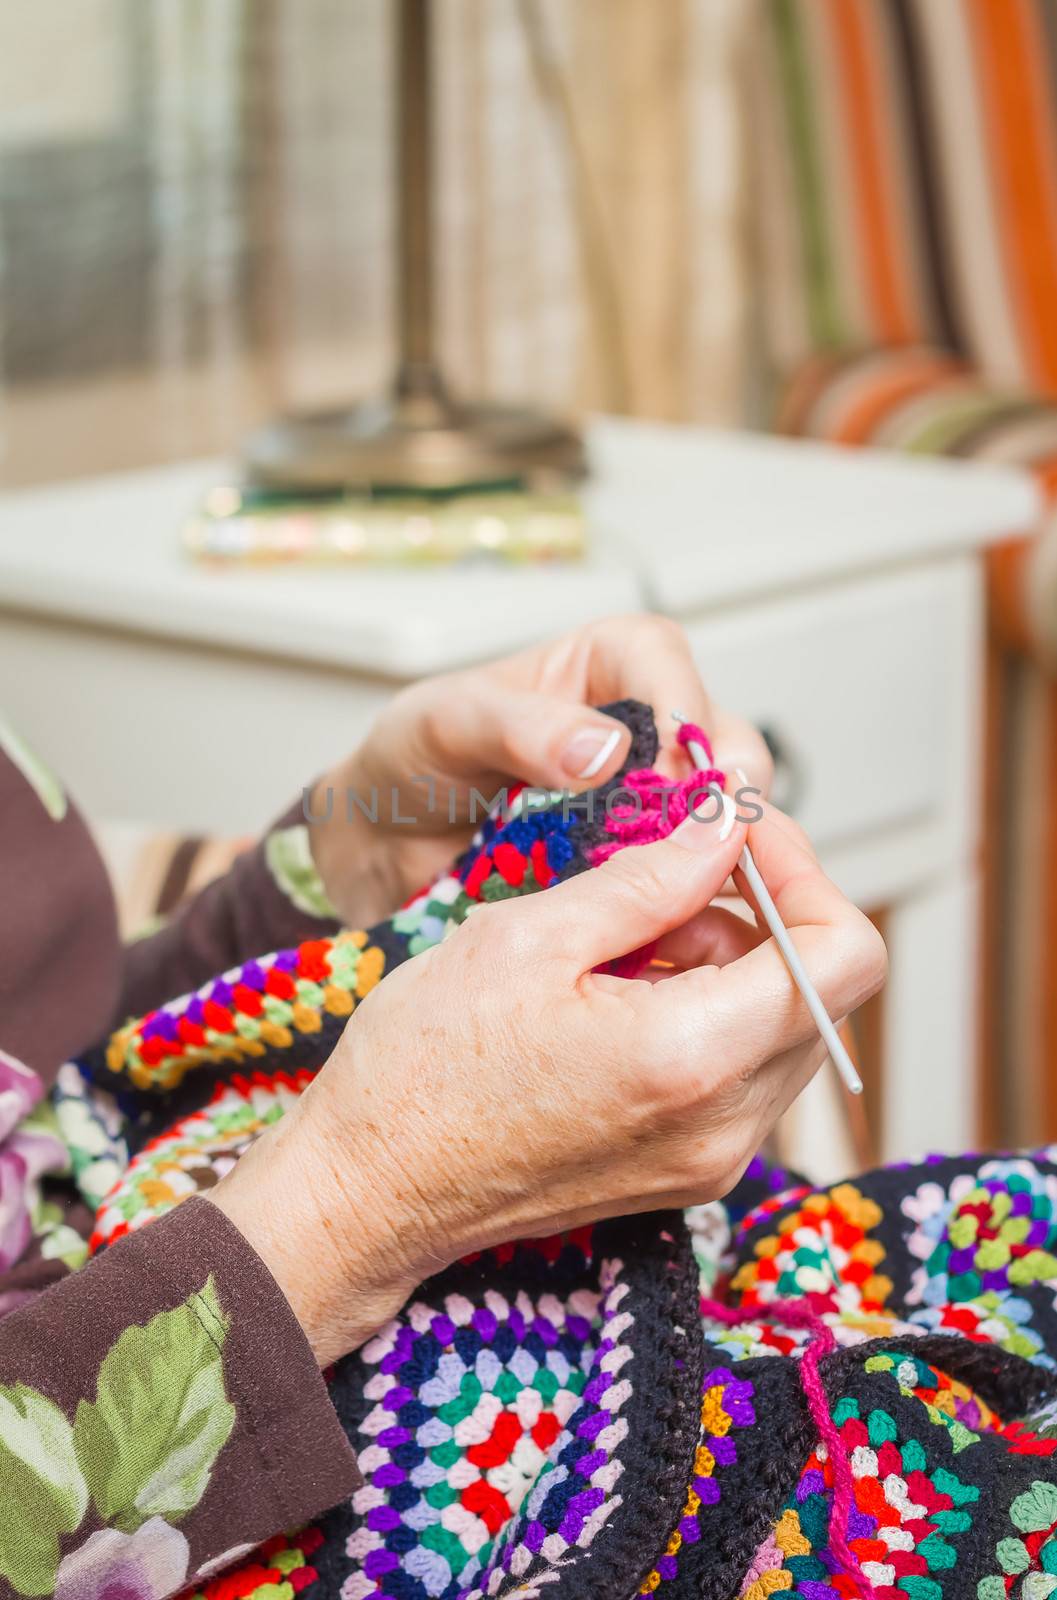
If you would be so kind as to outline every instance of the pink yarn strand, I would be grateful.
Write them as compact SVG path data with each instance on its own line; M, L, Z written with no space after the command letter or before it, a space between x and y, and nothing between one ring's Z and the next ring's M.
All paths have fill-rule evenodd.
M711 742L704 730L697 725L690 722L683 722L678 726L677 739L685 750L692 741L704 748L710 764L713 763L714 757Z
M626 804L607 807L607 829L609 837L586 852L591 863L597 866L625 848L651 843L668 836L694 809L695 813L709 796L710 784L717 783L723 789L724 774L712 765L705 769L692 772L688 778L675 782L651 768L637 769L625 775L620 788L633 797ZM608 975L635 979L650 965L657 945L652 943L605 965ZM706 734L695 724L680 725L678 739L685 749L688 740L697 740L705 750L711 763L713 758L711 745Z
M807 1329L813 1334L800 1360L800 1378L807 1405L819 1439L825 1446L833 1470L834 1492L829 1538L830 1550L846 1575L861 1587L861 1600L880 1600L877 1592L848 1543L846 1533L854 1503L854 1480L850 1461L838 1428L833 1419L819 1368L820 1360L838 1347L832 1329L809 1308L796 1302L778 1300L750 1308L734 1308L715 1301L702 1299L701 1315L731 1326L768 1319L790 1327Z

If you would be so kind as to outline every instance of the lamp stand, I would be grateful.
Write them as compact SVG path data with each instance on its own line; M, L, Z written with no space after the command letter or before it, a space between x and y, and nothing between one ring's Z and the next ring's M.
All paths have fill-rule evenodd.
M585 471L580 435L552 417L525 407L484 402L463 403L450 393L435 357L433 323L433 243L431 133L431 0L397 0L396 69L398 364L389 392L351 408L279 419L257 432L249 441L245 458L251 483L260 487L285 492L333 490L365 491L396 487L417 491L448 492L480 484L578 477Z

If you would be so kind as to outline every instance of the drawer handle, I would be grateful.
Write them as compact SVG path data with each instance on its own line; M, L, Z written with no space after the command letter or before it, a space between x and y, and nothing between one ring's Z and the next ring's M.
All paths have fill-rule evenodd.
M758 730L767 747L773 762L774 774L770 798L773 804L781 810L793 816L802 802L805 785L805 775L803 765L785 738L771 724L760 724Z

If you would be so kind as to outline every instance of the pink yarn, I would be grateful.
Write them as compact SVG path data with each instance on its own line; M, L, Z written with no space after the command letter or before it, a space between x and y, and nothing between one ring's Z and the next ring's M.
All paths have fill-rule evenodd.
M809 1329L812 1335L800 1361L801 1384L819 1439L825 1446L834 1475L834 1495L829 1537L830 1549L845 1573L861 1587L863 1600L880 1600L877 1592L847 1542L846 1532L854 1502L854 1480L850 1461L838 1428L833 1419L819 1369L820 1359L837 1349L835 1337L830 1326L808 1307L800 1303L781 1300L770 1301L762 1306L735 1308L704 1298L701 1302L701 1315L731 1326L767 1319L790 1327Z
M711 765L705 769L693 771L686 779L674 782L652 768L637 769L626 774L620 786L636 798L607 809L607 829L610 837L588 852L592 865L598 865L619 851L631 846L644 845L666 837L709 797L709 787L716 783L722 790L725 780L723 772ZM707 735L695 724L685 723L679 727L678 740L684 748L690 740L700 742L712 762L712 750Z
M703 747L711 763L713 759L713 751L710 739L701 727L687 720L678 725L677 740L685 750L691 741Z
M611 807L607 813L607 826L611 837L587 852L592 865L599 865L617 852L632 846L647 844L668 836L707 795L710 784L724 785L724 774L711 765L706 769L693 771L687 779L674 783L653 768L637 769L626 775L621 786L638 797L637 803ZM653 942L607 964L605 969L610 975L635 979L651 963L657 944ZM686 723L680 726L677 737L684 749L690 739L699 742L712 762L712 748L707 735L697 725Z

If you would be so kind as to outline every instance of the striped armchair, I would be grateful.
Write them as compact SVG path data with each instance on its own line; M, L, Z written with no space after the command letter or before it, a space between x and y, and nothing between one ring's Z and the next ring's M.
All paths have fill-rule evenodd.
M1057 0L757 0L751 39L753 190L775 428L832 441L1028 464L1056 502L1054 512L1034 539L998 551L991 562L993 758L1003 775L1000 843L988 865L988 991L992 997L985 1077L991 1086L985 1134L996 1139L1057 1138L1057 554Z

